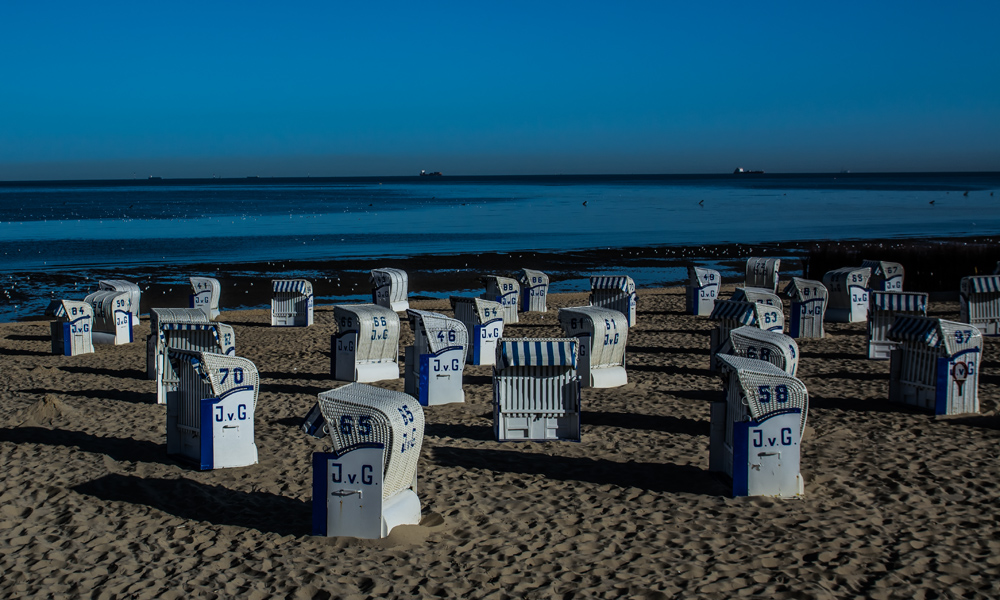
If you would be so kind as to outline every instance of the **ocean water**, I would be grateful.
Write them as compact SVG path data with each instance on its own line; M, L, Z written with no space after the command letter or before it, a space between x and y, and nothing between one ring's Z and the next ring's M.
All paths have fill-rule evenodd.
M33 273L47 273L49 281L77 277L74 293L98 271L118 268L224 264L238 270L238 264L274 261L314 261L335 258L383 258L480 252L549 251L646 246L779 242L801 240L938 237L1000 234L1000 173L960 174L849 174L821 175L438 177L335 179L153 180L93 182L0 182L0 267L6 303L0 307L0 319L7 320L38 312L38 303L66 290L48 290L43 299L26 279Z

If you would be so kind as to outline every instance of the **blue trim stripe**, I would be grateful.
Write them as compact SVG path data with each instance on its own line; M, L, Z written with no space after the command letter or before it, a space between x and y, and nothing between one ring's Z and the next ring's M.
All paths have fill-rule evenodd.
M210 470L214 468L213 420L213 404L218 400L213 398L209 398L200 400L200 460L199 462L201 470Z
M313 471L312 494L312 536L327 536L327 507L326 502L328 489L327 484L327 460L335 456L329 453L317 452L312 454Z

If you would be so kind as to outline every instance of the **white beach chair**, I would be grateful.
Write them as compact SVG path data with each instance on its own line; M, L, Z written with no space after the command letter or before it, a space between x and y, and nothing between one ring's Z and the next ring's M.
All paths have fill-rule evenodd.
M615 310L591 306L584 306L559 309L558 318L566 337L579 340L577 370L581 380L581 387L605 388L618 387L627 384L627 375L625 365L625 355L629 327L623 314Z
M169 393L177 389L179 382L179 376L175 371L172 364L167 358L169 350L174 349L230 356L235 356L235 336L232 326L220 323L173 323L161 321L159 327L147 342L147 370L150 366L150 355L152 355L153 378L156 380L157 404L165 404Z
M602 276L590 277L591 289L589 305L613 309L624 314L630 327L636 324L636 316L637 298L635 284L631 277L622 275Z
M746 266L745 286L768 289L773 293L777 290L780 266L780 258L749 257Z
M373 303L397 312L401 312L409 309L408 298L408 276L406 272L400 269L391 268L371 269L370 281L372 288Z
M503 308L503 317L505 324L518 323L518 310L520 294L520 286L515 279L493 275L487 275L480 278L486 289L480 298L500 303Z
M331 337L331 373L335 379L342 381L370 382L399 379L398 351L400 332L400 318L392 309L371 304L334 305L334 316L339 330Z
M981 334L987 336L995 336L1000 335L1000 275L985 275L981 276L970 276L962 278L960 285L959 305L960 311L960 321L973 325L979 329Z
M165 339L159 334L161 324L191 324L195 323L208 324L210 320L203 310L196 308L151 308L149 313L150 325L150 334L146 339L147 351L147 379L152 380L156 379L157 369L162 367L169 336ZM180 345L178 349L187 349L210 352L210 348L193 348Z
M580 379L577 373L578 340L570 338L503 338L498 344L493 376L494 431L497 441L526 441L567 440L580 441Z
M978 329L967 324L920 316L900 315L895 320L888 333L889 340L900 342L900 347L891 351L889 400L932 410L939 415L979 413L978 380L981 367L982 337Z
M58 319L50 324L52 350L53 354L69 356L91 353L95 352L92 340L92 328L94 320L93 306L84 301L63 300L53 303L51 314Z
M139 325L141 291L138 284L124 280L98 280L99 290L122 292L128 294L133 325Z
M906 314L918 316L926 316L928 301L928 294L917 292L895 292L871 291L868 324L868 359L889 360L891 351L900 345L888 339L887 335L889 329L898 315Z
M259 388L259 379L256 366L249 360L233 356L174 349L170 348L166 358L180 378L176 389L167 394L167 453L192 460L203 470L253 465L259 462L254 432L254 414Z
M717 327L710 332L710 369L718 370L717 355L729 341L729 332L741 326L751 326L772 332L783 333L783 323L784 319L781 307L743 301L725 300L717 300L709 318L714 321L718 321Z
M829 291L829 297L825 317L826 322L859 322L867 320L867 315L869 304L868 282L871 270L867 267L846 267L827 272L823 278L823 283Z
M734 291L733 296L729 299L737 301L745 301L783 308L783 303L780 297L774 292L768 289L755 287L737 287Z
M720 286L722 281L721 276L718 271L700 267L688 266L688 284L686 288L686 312L691 315L706 316L710 314L719 295Z
M496 346L503 333L503 307L499 302L478 298L451 296L450 302L456 316L466 327L470 335L470 342L467 348L467 363L474 365L493 365L495 360Z
M281 326L304 327L313 325L313 310L314 300L312 284L308 281L303 279L293 279L289 280L272 280L272 311L271 326Z
M761 360L772 364L792 376L796 375L797 367L799 360L799 350L796 341L792 338L784 334L760 329L756 327L743 326L732 330L729 334L729 344L724 344L719 353Z
M133 325L138 322L134 317L131 305L131 295L126 292L110 290L100 290L86 296L85 301L93 306L94 320L91 330L93 343L101 345L119 345L134 342Z
M319 406L333 442L333 452L313 454L313 536L345 536L366 539L384 538L397 525L419 524L421 513L420 501L417 492L417 469L424 431L423 408L405 393L383 389L360 383L351 384L319 394Z
M823 324L829 296L827 288L819 281L793 277L783 293L791 300L789 319L789 335L793 338L824 338Z
M217 279L206 277L190 277L190 282L192 289L192 293L189 297L189 307L203 310L210 321L219 316L220 312L219 306L221 293L221 284Z
M463 402L465 397L462 385L462 380L469 340L468 331L462 321L432 312L409 309L406 313L415 337L414 345L405 348L405 392L416 398L424 406Z
M520 285L521 309L522 312L547 312L546 298L548 293L549 281L549 276L541 271L525 269L522 269L518 275L518 281Z
M732 478L734 496L757 496L794 497L804 493L803 479L800 474L800 445L805 429L808 411L808 395L805 385L799 380L768 362L739 356L719 355L725 400L711 403L710 471L725 473Z
M866 267L870 269L869 285L869 290L874 291L888 291L899 292L903 291L905 272L903 267L900 263L885 261L867 260L863 260L860 267Z

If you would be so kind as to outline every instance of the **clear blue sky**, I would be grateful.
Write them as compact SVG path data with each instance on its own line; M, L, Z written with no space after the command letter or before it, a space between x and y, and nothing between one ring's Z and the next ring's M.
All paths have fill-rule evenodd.
M423 168L453 174L645 173L721 173L740 166L774 172L1000 170L1000 2L583 2L130 2L0 2L0 176L1 180L144 177L413 175Z

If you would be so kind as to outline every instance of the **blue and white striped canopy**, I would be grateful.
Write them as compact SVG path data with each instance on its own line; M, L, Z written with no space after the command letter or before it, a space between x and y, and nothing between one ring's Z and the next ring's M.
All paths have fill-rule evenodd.
M973 293L991 293L1000 292L1000 275L988 275L984 276L971 276L966 278L970 281Z
M884 310L919 312L926 314L928 299L928 294L917 292L894 292L872 291L871 302L873 307Z
M159 336L161 341L165 341L165 336L164 332L168 330L186 331L205 330L211 330L217 342L220 337L216 324L196 323L162 323L159 327Z
M307 295L312 294L312 287L309 281L301 279L294 279L290 280L272 280L273 290L275 292L298 292Z
M742 301L728 300L717 300L710 316L710 320L734 319L745 325L750 325L755 321L756 315L754 307L754 303Z
M598 276L590 278L592 290L599 289L619 289L627 293L635 292L635 286L631 277L625 276Z
M939 333L939 319L912 315L899 315L894 321L887 333L888 339L896 341L911 341L925 344L930 347L937 347L941 340Z
M574 339L562 338L539 339L525 338L507 338L499 340L498 349L498 364L503 367L522 366L569 366L576 367L578 341Z

